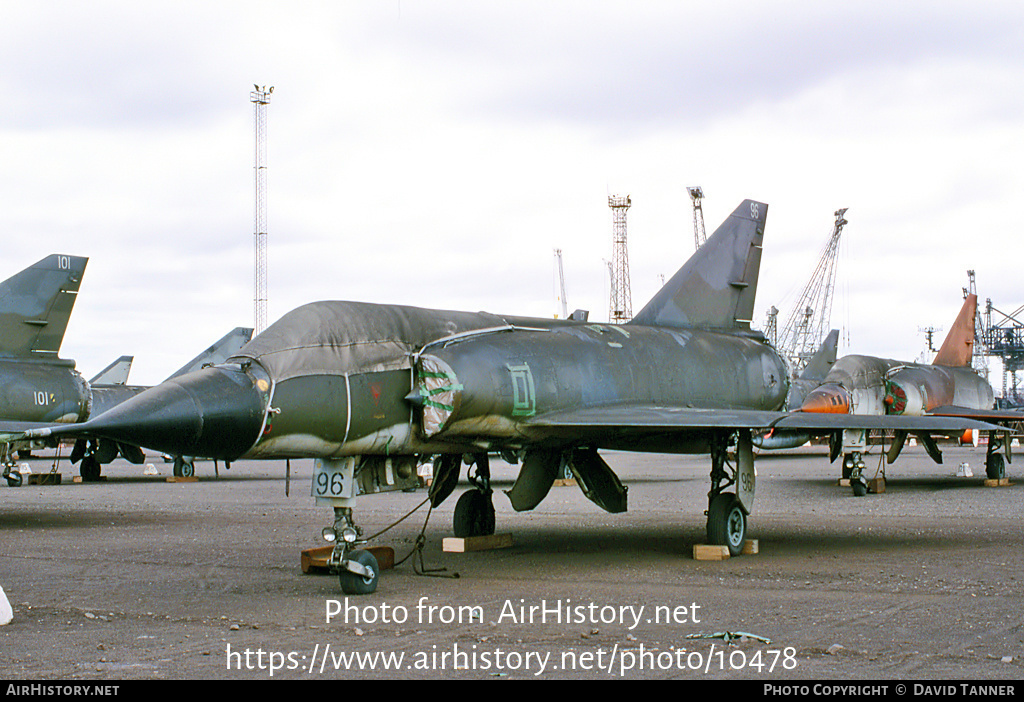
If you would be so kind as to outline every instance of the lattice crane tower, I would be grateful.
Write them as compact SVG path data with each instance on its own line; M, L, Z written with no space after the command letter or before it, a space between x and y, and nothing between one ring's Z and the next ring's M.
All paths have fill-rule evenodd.
M269 104L274 87L254 85L255 90L250 92L250 100L254 105L255 137L255 199L254 232L255 268L254 283L254 334L260 334L267 326L267 223L266 196L267 192L266 165L267 138L266 133L266 109Z
M698 186L686 187L692 201L693 207L695 242L695 248L698 249L703 245L706 240L706 236L702 208L702 201L704 194L701 187Z
M987 330L985 326L985 319L978 309L975 309L975 336L972 351L972 366L977 373L986 380L989 380L988 351L986 346ZM968 295L977 295L976 279L974 270L967 270L969 281L969 287L963 289L965 300Z
M848 223L844 216L847 208L836 210L834 228L815 269L779 336L778 349L790 362L792 372L797 373L803 369L828 332L836 274L836 262L842 229Z
M613 254L609 314L609 321L613 323L624 323L630 321L632 317L629 267L628 263L626 213L631 204L631 200L628 196L609 196L608 202L613 214Z

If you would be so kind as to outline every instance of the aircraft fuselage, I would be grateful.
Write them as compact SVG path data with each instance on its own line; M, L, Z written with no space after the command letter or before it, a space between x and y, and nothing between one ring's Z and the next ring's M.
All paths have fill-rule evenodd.
M7 359L0 359L0 420L32 422L78 422L84 420L89 413L90 397L88 386L83 377L75 370L73 361L42 361Z
M969 367L950 367L909 363L869 356L851 355L838 360L817 392L821 394L832 391L837 385L849 394L849 412L853 414L893 414L922 415L936 408L951 405L975 409L991 409L994 402L993 392L990 385Z
M369 367L356 361L274 381L273 409L259 442L246 454L252 456L291 455L343 456L347 455L449 452L566 443L565 438L547 437L522 421L547 412L614 404L656 404L671 407L714 407L774 410L782 406L787 388L784 363L770 347L755 338L704 331L517 319L515 326L495 329L489 317L480 319L481 328L422 343L420 339L403 338L399 328L376 327L396 349L416 349L388 359L369 358ZM445 312L421 309L423 326L428 326ZM383 362L403 367L375 370Z
M151 388L88 423L94 434L167 452L235 460L241 457L322 457L459 453L495 449L578 444L580 440L530 427L528 419L545 413L613 404L779 410L789 389L783 360L759 335L526 318L361 303L319 302L292 311L223 365L188 374ZM621 446L612 431L605 438L585 442L595 448ZM673 447L651 443L647 450L665 451ZM704 442L691 450L707 450Z

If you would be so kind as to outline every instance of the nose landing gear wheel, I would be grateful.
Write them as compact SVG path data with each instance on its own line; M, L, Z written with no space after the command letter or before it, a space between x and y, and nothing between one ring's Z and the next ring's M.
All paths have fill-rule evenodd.
M746 516L735 494L731 493L721 493L712 499L707 514L707 538L709 545L727 545L731 556L736 556L740 554L744 545L746 530Z
M376 591L379 575L379 565L373 554L365 550L353 550L348 555L348 560L354 561L363 567L370 575L363 575L344 570L339 573L339 580L342 591L346 594L370 594Z

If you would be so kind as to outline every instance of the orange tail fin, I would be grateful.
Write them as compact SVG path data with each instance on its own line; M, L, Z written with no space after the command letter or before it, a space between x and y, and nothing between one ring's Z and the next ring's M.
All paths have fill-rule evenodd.
M977 295L969 294L955 321L933 361L933 365L956 367L970 366L972 360L975 332L975 319L977 304Z

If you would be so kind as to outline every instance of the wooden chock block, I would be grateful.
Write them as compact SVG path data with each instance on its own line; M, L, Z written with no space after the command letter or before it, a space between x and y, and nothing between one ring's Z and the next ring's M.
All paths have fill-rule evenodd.
M371 553L377 561L380 570L389 570L394 567L395 559L395 553L393 547L382 546L366 547L365 550Z
M323 573L327 573L327 561L334 549L333 545L303 550L300 555L300 563L302 572L306 574Z
M843 478L839 479L838 484L841 487L850 487L850 480L846 478Z
M759 553L759 540L746 539L744 543L741 553L744 555L755 555Z
M564 479L556 479L553 483L553 487L572 487L577 486L577 482L575 478L568 478Z
M457 553L505 548L511 547L514 543L510 533L485 536L469 537L445 537L442 542L442 551L447 552L453 552Z
M198 478L194 476L190 477L170 476L166 478L166 483L191 483L198 482Z
M729 550L727 546L699 544L695 544L693 548L693 556L695 560L708 561L720 561L728 559L730 556Z
M84 483L88 481L86 481L80 476L73 476L73 483ZM107 480L107 476L101 476L95 480L87 482L103 482Z
M303 574L326 574L330 572L327 563L334 549L332 545L303 550L300 554L300 564ZM378 546L376 547L368 547L364 549L374 555L380 570L388 570L394 568L395 554L393 547Z
M1011 485L1011 484L1008 478L1002 478L1000 479L985 479L983 484L987 487L996 487L1007 486Z
M884 478L873 478L868 482L868 486L867 488L869 493L880 494L885 492L885 482Z

